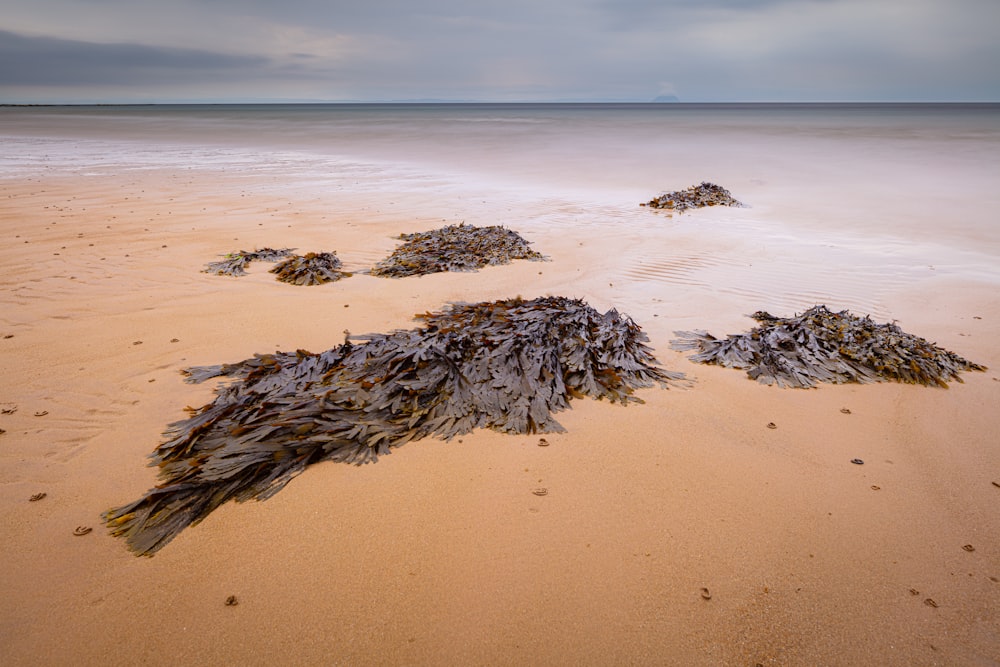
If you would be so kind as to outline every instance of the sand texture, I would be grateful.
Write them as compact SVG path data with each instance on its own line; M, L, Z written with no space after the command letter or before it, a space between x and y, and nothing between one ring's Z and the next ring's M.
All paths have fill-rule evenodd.
M108 164L98 173L52 170L0 181L0 511L4 528L0 650L5 665L392 664L988 665L1000 663L1000 298L996 274L850 264L836 248L823 249L824 262L756 235L711 238L706 229L761 226L768 217L832 211L730 172L717 175L749 208L716 207L669 218L623 197L620 204L540 198L530 214L493 194L451 199L416 188L387 197L366 190L284 185L271 174L176 166L124 169ZM515 435L478 428L449 441L429 436L364 466L318 462L265 502L225 503L150 558L137 558L102 526L101 513L136 499L158 482L148 461L168 424L213 401L218 379L186 384L180 370L274 353L337 348L350 335L412 329L415 315L466 302L554 296L583 299L601 313L615 307L642 328L661 367L686 373L690 388L639 388L642 405L579 399L557 417L565 432ZM693 363L669 345L675 331L745 332L758 309L786 316L820 303L887 321L988 368L946 388L895 383L823 385L808 390L764 386L737 370ZM462 223L515 229L547 260L388 280L363 273L395 249L399 235ZM351 279L304 287L278 282L262 261L237 279L203 273L206 264L233 250L269 247L334 252Z

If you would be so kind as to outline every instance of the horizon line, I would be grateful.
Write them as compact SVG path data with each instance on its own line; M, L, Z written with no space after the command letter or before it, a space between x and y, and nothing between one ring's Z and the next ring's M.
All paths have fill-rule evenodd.
M64 102L0 102L0 107L51 107L74 106L180 106L293 105L414 105L521 105L544 104L579 105L586 104L672 106L697 105L908 105L912 104L931 105L998 105L1000 101L961 100L796 100L742 101L738 100L716 101L696 101L674 100L667 101L647 100L566 99L504 101L494 100L439 99L343 100L288 100L272 99L268 100L215 101L193 100L153 101L114 101L104 102L86 101Z

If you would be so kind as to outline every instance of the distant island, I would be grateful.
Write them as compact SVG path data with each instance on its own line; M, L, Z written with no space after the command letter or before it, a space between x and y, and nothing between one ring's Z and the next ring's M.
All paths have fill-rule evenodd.
M659 95L651 101L654 103L675 103L680 102L679 98L675 95Z

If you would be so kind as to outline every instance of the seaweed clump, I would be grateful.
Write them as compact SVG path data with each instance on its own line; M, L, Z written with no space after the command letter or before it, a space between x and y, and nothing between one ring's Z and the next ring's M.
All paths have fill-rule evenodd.
M335 252L324 252L322 253L309 253L303 256L293 255L273 267L270 272L276 274L277 280L295 285L317 285L338 280L344 277L350 277L350 273L340 271L342 264Z
M401 277L451 271L474 271L488 265L510 264L514 259L545 260L544 256L530 248L530 243L513 231L501 226L477 227L463 223L425 232L402 234L397 238L406 242L396 248L390 256L380 262L370 271L371 275L387 277Z
M222 260L207 264L203 272L219 275L242 276L246 275L246 266L252 261L262 261L273 262L291 256L293 249L289 248L274 249L266 247L252 252L240 251L226 254Z
M744 205L731 195L729 191L718 185L708 182L703 182L699 185L685 189L664 194L639 205L660 209L666 209L681 212L694 208L699 208L711 206L730 206L739 207Z
M168 427L167 440L151 454L162 482L136 502L103 513L111 535L122 536L137 555L153 555L188 525L196 524L227 500L268 499L312 463L328 460L358 464L371 462L406 442L433 435L449 439L481 427L516 434L563 431L552 415L569 407L570 399L587 396L619 403L642 402L632 394L637 388L683 382L683 374L662 370L646 344L648 338L633 321L613 310L602 315L583 302L562 297L456 304L444 311L416 316L424 322L422 328L348 337L344 344L319 354L305 352L265 354L233 364L187 369L192 383L223 375L240 380L217 388L215 400Z
M984 371L985 367L969 361L922 338L905 332L893 323L879 324L866 317L855 316L847 311L833 312L820 304L795 317L781 318L759 311L750 316L761 324L749 332L718 339L704 331L674 332L681 337L671 342L671 348L682 351L699 350L690 357L692 361L745 369L749 377L765 384L803 388L814 387L818 382L839 383L863 383L889 381L946 387L949 380L961 381L959 371Z

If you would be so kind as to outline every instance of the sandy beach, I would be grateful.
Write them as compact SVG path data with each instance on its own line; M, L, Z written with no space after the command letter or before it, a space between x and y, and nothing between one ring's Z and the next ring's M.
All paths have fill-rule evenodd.
M8 665L393 664L991 665L1000 663L1000 298L995 275L910 265L878 275L840 261L836 247L797 256L760 279L751 266L781 262L781 245L706 238L704 230L721 223L751 226L789 212L831 216L828 207L735 173L725 184L755 207L667 216L637 207L638 201L584 203L591 223L569 226L580 211L565 200L541 201L533 218L497 193L440 198L440 190L335 189L285 183L276 173L176 165L129 169L110 163L98 169L34 169L25 177L0 180L0 409L0 511L4 528L0 649ZM167 424L211 400L214 383L186 385L179 371L187 366L239 361L257 352L329 349L345 335L415 327L412 315L452 303L517 297L578 296L602 312L615 306L642 326L662 367L688 374L692 387L641 390L645 405L622 406L582 399L557 417L567 433L525 437L478 431L458 440L421 439L368 466L316 464L267 502L228 503L151 558L137 558L104 530L99 513L137 498L157 482L147 460ZM694 364L668 346L676 329L704 328L718 335L747 331L755 309L790 315L811 301L889 321L989 368L945 389L885 383L793 390L759 385L738 371ZM348 271L364 271L393 250L398 234L460 223L505 224L522 233L550 260L397 280L360 274L322 287L297 287L277 282L261 262L242 278L210 276L200 269L226 252L266 246L337 252ZM796 267L824 261L832 273L795 276Z

